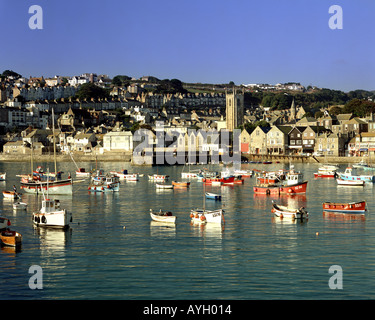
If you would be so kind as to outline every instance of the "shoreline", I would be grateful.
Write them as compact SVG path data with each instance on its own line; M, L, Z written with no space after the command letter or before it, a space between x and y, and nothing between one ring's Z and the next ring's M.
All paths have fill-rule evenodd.
M251 155L243 154L242 157L248 159L248 161L270 161L274 163L287 163L291 162L296 163L338 163L338 164L345 163L358 163L363 158L357 157L330 157L294 156L276 156L278 155L271 156ZM133 162L132 153L104 153L106 154L90 155L84 155L75 154L73 157L75 162L129 162L135 166L152 166L152 164L146 164L140 165ZM30 162L30 155L16 155L0 154L0 162ZM47 154L45 155L34 155L33 160L35 162L49 162L54 161L54 156ZM72 162L70 155L56 155L56 162ZM179 166L184 164L175 164Z

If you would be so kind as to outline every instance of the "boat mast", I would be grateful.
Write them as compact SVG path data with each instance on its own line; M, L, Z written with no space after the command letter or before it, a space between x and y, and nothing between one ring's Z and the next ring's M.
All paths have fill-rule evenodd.
M57 180L57 173L56 156L56 149L55 136L54 119L54 108L52 108L52 123L53 139L53 143L54 159L55 176L55 180Z

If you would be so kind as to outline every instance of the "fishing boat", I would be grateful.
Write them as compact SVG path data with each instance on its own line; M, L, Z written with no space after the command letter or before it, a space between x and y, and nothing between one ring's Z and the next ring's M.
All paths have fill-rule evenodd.
M205 195L207 199L220 200L221 200L221 196L222 195L213 193L207 192L205 192Z
M119 190L120 184L119 177L115 175L111 174L106 174L108 175L98 175L92 178L90 185L88 186L88 190L91 192L118 192Z
M298 208L299 209L294 208L290 208L286 206L279 205L272 201L272 207L271 212L272 212L278 217L282 218L301 219L308 218L308 213L305 209L304 207Z
M257 180L259 180L259 183L263 184L268 183L274 184L280 181L278 176L277 176L275 172L263 172L262 175L257 177Z
M5 181L6 179L6 172L4 173L0 173L0 181Z
M22 235L18 232L7 229L0 232L0 236L1 244L5 246L9 246L14 247L20 246L22 243Z
M13 203L13 209L16 210L26 210L27 208L27 203L18 201L18 202Z
M17 199L21 197L21 194L16 192L17 191L9 191L5 190L1 193L3 193L3 197L5 198L12 199Z
M42 201L42 206L40 210L32 214L32 219L34 224L38 227L46 227L68 229L72 220L72 213L65 209L60 209L60 201L56 199L55 200L47 198L48 194Z
M11 224L10 220L4 217L0 217L0 230L2 230L8 228Z
M76 176L79 177L90 177L91 173L91 172L86 171L85 168L78 168L75 172Z
M317 177L322 178L332 178L336 177L336 172L338 169L338 167L333 165L325 165L319 168L317 173L314 173L314 177L317 178Z
M172 215L172 212L164 211L160 210L159 212L155 211L154 213L152 209L150 209L150 215L153 221L164 222L175 223L177 218L177 217Z
M238 170L234 170L234 175L241 175L243 177L252 177L253 175L253 171L251 170L244 170L236 169Z
M184 182L172 181L172 185L175 187L188 187L190 186L190 182Z
M308 182L303 180L303 174L300 172L296 172L292 166L291 169L286 174L286 179L285 177L286 182L284 185L280 186L280 194L295 194L306 193L307 188L307 184Z
M174 187L172 184L170 185L165 184L161 183L163 184L159 183L156 183L156 188L159 189L173 189Z
M352 213L363 213L367 210L366 207L366 201L359 201L359 202L339 203L329 202L325 202L322 204L324 212L325 211L337 212Z
M373 182L375 177L374 175L359 175L356 173L356 169L354 169L351 167L347 167L344 173L338 173L339 178L345 180L362 180L368 182Z
M338 185L345 186L363 186L365 185L365 181L363 180L346 180L338 178L336 180Z

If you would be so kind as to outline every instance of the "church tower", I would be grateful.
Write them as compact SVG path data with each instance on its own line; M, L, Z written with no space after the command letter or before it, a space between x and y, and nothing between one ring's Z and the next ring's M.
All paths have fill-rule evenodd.
M293 99L290 111L290 120L292 121L296 120L296 109L295 105L294 98Z
M226 129L229 131L233 132L234 129L243 124L244 118L244 95L243 91L242 94L237 94L236 89L233 89L233 92L231 93L226 92Z

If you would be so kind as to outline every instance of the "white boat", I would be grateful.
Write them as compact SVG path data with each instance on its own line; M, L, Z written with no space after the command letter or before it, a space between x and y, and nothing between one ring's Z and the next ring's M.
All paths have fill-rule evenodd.
M40 210L33 213L33 222L36 226L41 227L61 228L64 229L69 228L70 224L72 221L72 213L65 209L61 209L59 200L56 200L45 198L42 201L42 206Z
M299 208L297 209L279 205L272 201L272 207L271 212L272 212L278 217L282 218L299 219L308 218L308 212L305 211L304 207Z
M170 212L166 212L161 210L158 212L153 212L152 208L151 210L150 208L150 215L152 219L152 220L156 221L161 222L175 223L177 217L172 215L172 213Z
M222 195L213 193L207 192L205 192L205 195L207 199L221 200L221 196Z
M221 223L224 221L223 214L224 211L222 209L214 210L196 209L192 209L191 212L190 216L192 219L201 219L202 214L205 218L207 223Z
M84 169L86 168L78 168L75 173L77 177L90 177L91 173L92 172L88 172Z
M355 168L361 168L368 167L368 163L363 159L357 163L353 164L352 167Z
M167 175L151 174L153 175L148 175L149 180L154 181L163 181L168 180L169 176Z
M5 181L6 179L6 172L4 173L0 173L0 181Z
M18 201L18 202L13 203L13 209L16 210L26 210L27 208L27 203Z
M159 189L172 189L175 187L172 185L168 185L164 184L156 183L156 188Z
M3 193L4 198L13 199L17 199L21 197L21 194L14 191L8 191L4 190Z
M338 185L351 186L363 186L365 185L365 181L363 180L346 180L338 178L336 180Z
M115 175L119 177L121 180L132 181L138 181L139 179L139 174L135 173L132 174L127 172L127 170L123 170L122 172L110 171L110 173Z

